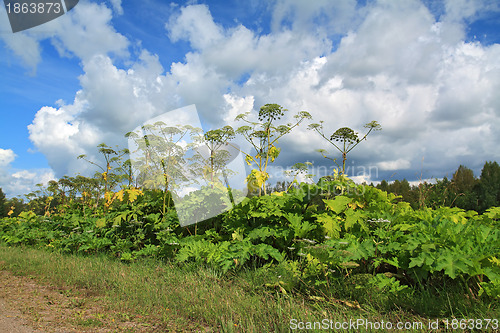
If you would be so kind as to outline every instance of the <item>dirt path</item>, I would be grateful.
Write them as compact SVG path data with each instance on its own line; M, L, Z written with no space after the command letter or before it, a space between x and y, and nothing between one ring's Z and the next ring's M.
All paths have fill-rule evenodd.
M0 333L25 333L102 332L155 332L154 326L139 317L135 318L127 314L109 310L106 306L106 302L100 296L90 294L84 290L64 289L38 283L30 277L16 276L9 272L0 269Z
M0 298L0 333L37 333L41 332L30 327L27 323L23 318L19 310L13 309L6 304L4 300Z

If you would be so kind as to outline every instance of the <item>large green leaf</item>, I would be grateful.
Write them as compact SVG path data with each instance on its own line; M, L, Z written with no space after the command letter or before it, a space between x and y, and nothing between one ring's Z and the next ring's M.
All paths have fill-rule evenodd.
M425 252L421 252L417 257L413 258L411 258L410 263L408 267L410 268L417 267L421 267L425 265L429 267L430 267L434 264L435 260L435 255L432 253Z
M444 270L445 274L454 279L459 274L463 273L467 273L468 269L468 260L464 258L455 256L449 252L445 256L442 255L437 259L436 270Z
M326 213L323 213L316 216L318 222L322 224L328 236L336 239L340 237L341 226L340 225L340 218L338 217L334 217Z
M364 231L368 232L368 229L365 222L366 216L361 210L355 210L350 208L345 212L346 216L346 221L345 226L346 230L350 230L355 224L360 224L360 225Z
M337 214L339 214L347 208L347 204L352 202L353 199L345 196L337 196L335 199L323 200L327 208L331 210Z

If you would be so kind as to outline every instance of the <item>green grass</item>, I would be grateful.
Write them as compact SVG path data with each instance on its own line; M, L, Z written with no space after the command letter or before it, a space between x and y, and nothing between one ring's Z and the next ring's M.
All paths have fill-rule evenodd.
M413 291L395 299L382 298L377 292L366 288L359 288L347 282L338 281L330 286L330 290L321 294L285 293L265 283L275 279L276 270L269 269L247 270L224 276L218 271L211 268L194 265L179 266L174 264L148 260L127 264L105 256L88 256L62 255L54 252L26 247L10 247L0 244L0 269L9 270L15 274L31 276L42 282L68 289L75 288L87 290L87 294L102 297L111 311L119 312L123 317L142 315L158 328L192 331L210 329L216 332L290 332L290 320L294 318L303 322L319 322L325 319L341 322L363 318L374 322L421 321L426 325L431 320L456 317L465 318L498 318L498 302L471 301L458 289L431 286L424 292ZM80 324L95 327L100 325L99 321L88 321ZM360 299L360 309L351 299Z

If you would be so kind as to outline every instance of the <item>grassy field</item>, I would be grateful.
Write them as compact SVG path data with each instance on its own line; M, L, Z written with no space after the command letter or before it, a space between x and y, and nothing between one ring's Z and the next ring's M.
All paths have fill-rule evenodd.
M45 250L22 247L9 247L0 244L0 269L9 271L16 275L29 276L42 285L49 284L69 293L85 290L87 295L80 302L90 301L100 303L103 312L78 323L90 329L106 326L106 318L112 321L133 318L142 322L141 331L278 332L286 332L304 327L308 323L320 322L323 326L325 318L332 325L345 325L343 331L369 331L384 322L387 328L388 322L395 326L399 321L407 325L422 322L422 329L417 326L404 331L410 332L437 331L429 328L429 322L435 323L438 319L440 331L445 331L445 318L450 322L454 318L498 318L498 303L486 304L445 288L437 288L408 296L408 299L386 300L379 299L376 292L370 293L364 290L365 296L359 304L348 297L336 299L332 295L348 295L349 291L346 285L331 286L340 290L324 297L285 293L279 288L265 283L273 272L267 269L249 270L223 276L216 270L206 267L180 265L149 260L127 264L104 256L93 256L87 257L63 255ZM362 319L366 321L356 329L343 323ZM448 317L432 316L435 312L444 314ZM308 331L322 331L316 323L316 328ZM407 301L408 307L398 305Z

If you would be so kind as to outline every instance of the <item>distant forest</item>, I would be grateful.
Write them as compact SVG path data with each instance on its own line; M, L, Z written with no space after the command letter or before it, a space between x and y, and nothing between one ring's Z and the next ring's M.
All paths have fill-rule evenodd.
M473 171L465 166L461 165L457 169L450 180L445 177L435 183L430 183L424 182L418 185L411 186L406 179L400 180L389 183L384 179L376 188L402 196L401 200L408 202L415 209L426 207L435 208L442 206L457 207L466 210L474 210L481 214L487 209L494 206L500 206L500 165L496 162L486 162L483 167L479 178L475 177Z
M456 207L466 210L472 210L482 213L487 209L494 206L500 206L500 165L496 162L486 162L483 167L479 178L475 177L473 171L465 166L460 165L450 180L446 177L433 183L423 182L418 185L411 185L406 179L400 180L396 180L390 183L383 179L379 185L370 184L370 185L387 192L402 196L399 200L409 202L413 209L417 209L426 207L435 209L441 206ZM278 182L272 189L272 191L284 191L290 184L290 182Z
M369 184L381 190L401 196L399 200L409 202L414 210L426 207L435 209L441 206L456 207L466 210L472 210L482 213L488 208L500 205L500 166L496 161L490 162L484 164L480 176L476 177L472 170L461 164L450 179L446 177L433 183L425 182L412 186L406 179L390 182L383 180L377 185ZM16 216L23 211L32 210L41 216L46 208L42 203L47 202L48 193L42 189L26 195L26 200L15 197L8 200L0 187L0 217L6 217L11 209L15 212L12 216ZM270 191L283 191L289 186L290 182L278 182L274 187L270 187ZM84 181L91 181L92 179L79 176Z

